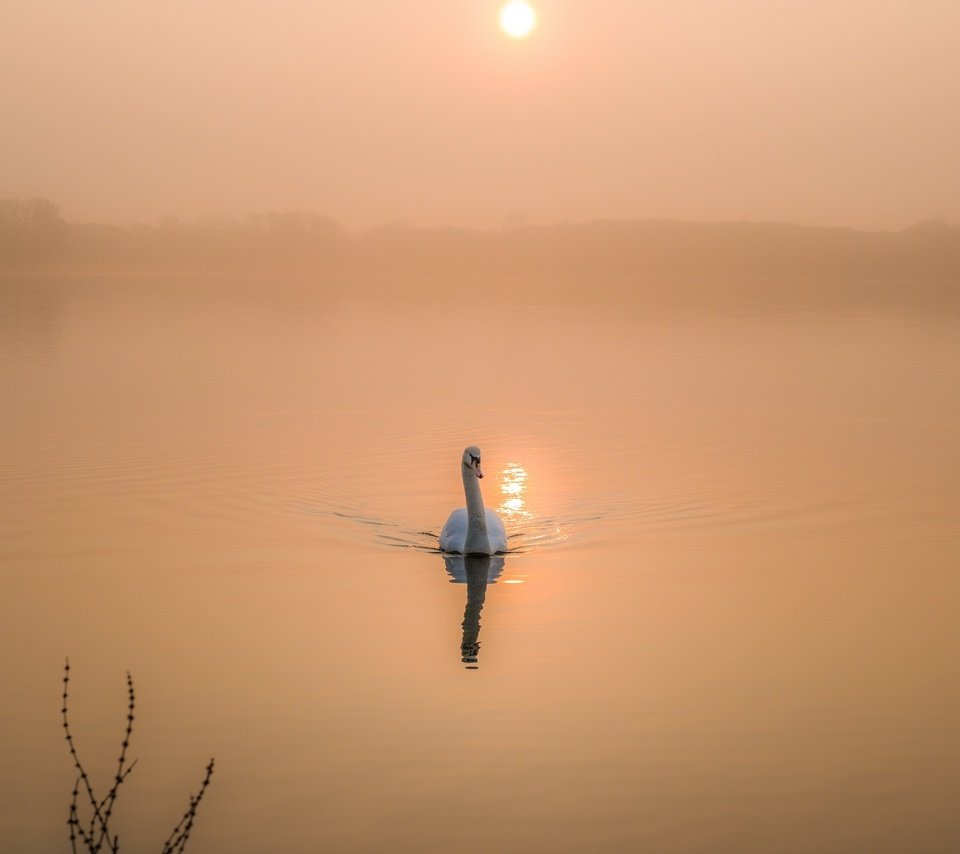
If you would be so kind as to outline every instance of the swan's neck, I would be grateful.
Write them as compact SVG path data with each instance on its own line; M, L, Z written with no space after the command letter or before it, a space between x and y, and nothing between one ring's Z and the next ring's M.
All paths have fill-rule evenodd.
M490 548L486 522L486 515L478 480L474 473L467 467L463 465L462 470L468 521L464 550L464 554L490 554Z

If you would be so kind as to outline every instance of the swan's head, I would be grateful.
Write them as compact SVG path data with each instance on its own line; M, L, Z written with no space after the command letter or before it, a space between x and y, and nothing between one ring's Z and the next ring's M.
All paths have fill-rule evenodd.
M479 448L475 446L470 446L464 450L462 459L463 465L472 471L477 478L483 478L483 474L480 467L481 457L481 452Z

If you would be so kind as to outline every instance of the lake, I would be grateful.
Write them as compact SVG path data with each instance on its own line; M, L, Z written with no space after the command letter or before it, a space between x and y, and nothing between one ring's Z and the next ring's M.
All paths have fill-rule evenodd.
M604 280L60 277L0 277L0 644L0 813L4 851L64 852L74 770L61 730L61 675L70 656L70 721L79 754L103 794L113 775L127 717L126 672L135 680L134 771L120 789L112 824L126 851L160 850L214 756L217 766L190 839L189 851L498 852L944 852L960 850L960 684L956 678L960 589L960 296L949 282ZM492 560L445 559L435 539L450 510L463 504L459 455L469 443L483 448L483 499L505 519L511 550Z

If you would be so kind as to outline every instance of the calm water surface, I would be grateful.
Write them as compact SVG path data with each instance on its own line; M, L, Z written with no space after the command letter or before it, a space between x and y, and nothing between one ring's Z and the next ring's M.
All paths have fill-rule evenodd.
M65 822L73 774L59 726L60 669L67 654L73 666L72 718L80 751L98 780L109 779L124 726L126 669L137 682L136 769L120 794L116 827L127 851L158 850L215 755L218 769L197 820L190 851L935 852L960 851L960 688L956 679L960 482L960 311L943 286L820 283L582 283L458 282L92 278L0 279L0 562L4 595L0 601L0 810L4 851L68 851ZM458 457L468 443L484 448L484 498L506 518L512 551L490 562L447 560L433 548L446 514L463 501Z

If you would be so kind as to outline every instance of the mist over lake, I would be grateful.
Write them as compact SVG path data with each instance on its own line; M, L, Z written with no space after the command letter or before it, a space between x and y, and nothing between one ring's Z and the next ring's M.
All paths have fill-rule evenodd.
M701 0L526 0L177 3L37 0L4 4L0 71L0 852L456 854L887 854L960 852L960 690L956 676L960 582L960 110L960 4L954 0L708 3Z

